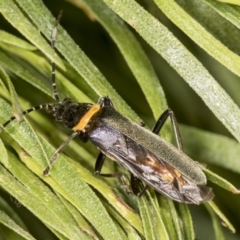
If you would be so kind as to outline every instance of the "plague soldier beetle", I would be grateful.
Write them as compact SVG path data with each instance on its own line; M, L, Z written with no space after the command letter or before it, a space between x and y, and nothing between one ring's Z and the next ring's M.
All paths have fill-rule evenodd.
M75 131L71 135L56 151L50 160L50 165L52 165L59 155L73 138L77 136L84 142L90 140L100 151L95 164L95 174L107 177L112 177L121 176L122 173L103 174L101 171L106 156L122 165L131 173L131 184L133 192L136 196L141 196L149 186L154 188L157 191L176 201L191 204L199 204L211 200L214 195L211 188L206 187L207 180L198 163L189 158L183 151L182 142L178 126L173 112L169 109L164 112L160 117L153 128L152 132L122 116L114 107L113 103L109 97L101 97L96 104L73 102L71 99L67 98L62 101L59 98L55 80L55 63L52 61L52 82L53 92L56 103L43 104L29 109L23 112L24 115L36 110L45 109L51 113L56 121L63 122L65 126ZM170 117L173 127L177 142L178 148L161 138L158 134L168 117ZM55 50L55 41L57 29L62 13L60 13L53 28L52 33L51 47ZM16 118L13 116L0 127L0 132L11 122ZM144 182L145 186L141 191L135 187L140 181ZM43 172L44 176L49 173L50 167L48 166Z

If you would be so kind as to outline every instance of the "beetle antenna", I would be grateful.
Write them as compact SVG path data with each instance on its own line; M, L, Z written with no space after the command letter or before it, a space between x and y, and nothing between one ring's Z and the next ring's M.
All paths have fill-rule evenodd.
M25 115L33 111L39 110L42 109L46 109L46 110L50 108L53 105L51 104L42 104L31 108L24 111L23 112L22 114ZM13 116L1 126L0 127L0 134L6 126L16 119L16 118L17 117Z
M51 76L52 85L54 98L57 102L60 102L59 94L58 93L56 84L55 75L56 66L55 62L51 60L52 71ZM57 27L59 23L63 13L63 11L61 10L55 22L54 26L52 30L51 37L51 47L55 52L55 46L57 30Z

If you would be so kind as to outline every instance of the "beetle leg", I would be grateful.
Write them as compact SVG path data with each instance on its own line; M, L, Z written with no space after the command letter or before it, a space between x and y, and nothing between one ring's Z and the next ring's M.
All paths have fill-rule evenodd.
M55 152L49 161L49 166L45 168L44 172L43 170L43 175L47 176L46 175L49 173L50 168L52 165L57 159L57 158L61 152L62 152L72 139L80 134L80 133L81 132L77 131L73 133L72 133L70 137L64 142L62 144Z
M143 189L140 189L140 185L142 185L142 181L138 178L132 174L131 175L131 179L130 181L131 187L133 194L137 196L137 197L141 197L146 191L149 187L148 185L145 185Z
M165 111L164 111L157 121L152 130L153 133L158 134L166 121L168 117L170 117L172 124L176 140L178 148L181 151L183 151L183 146L181 137L177 121L175 115L171 109L170 108Z
M101 170L105 160L106 156L106 155L101 152L100 152L96 160L94 174L99 175L101 175Z
M119 177L127 193L131 193L132 192L129 188L128 184L126 183L126 179L125 175L121 172L110 173L106 174L105 173L101 173L101 170L103 166L106 156L106 155L101 152L100 152L98 156L96 161L95 166L94 174L99 175L103 177L110 177L108 178L115 177Z
M105 177L120 177L120 179L123 174L124 176L124 174L120 172L110 173L101 173L101 170L103 166L106 156L106 155L101 152L100 152L98 156L96 161L95 166L94 174L99 175Z

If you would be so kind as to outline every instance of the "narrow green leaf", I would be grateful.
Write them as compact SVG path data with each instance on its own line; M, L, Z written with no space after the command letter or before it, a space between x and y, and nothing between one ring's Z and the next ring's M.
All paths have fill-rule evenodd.
M219 2L215 0L202 0L205 2L221 15L223 17L227 19L228 20L239 29L240 27L240 18L239 7L233 6L234 5L224 4Z
M232 184L218 175L212 172L208 169L205 167L200 165L201 168L207 177L208 180L212 182L229 191L230 191L235 194L240 194L240 190L236 189Z
M235 26L225 18L225 16L220 15L218 11L209 5L206 1L202 0L201 1L195 0L177 0L176 2L203 27L211 34L223 44L235 53L239 53L240 48L238 42L239 37L240 39L240 33L236 26ZM212 66L210 65L215 63L211 61L212 62L208 62L208 66ZM220 70L218 67L218 71ZM222 69L225 70L225 68Z
M34 240L35 238L33 237L27 232L14 222L7 214L0 210L0 222L4 225L11 229L15 232L19 234L19 236L21 236L25 239L30 240Z
M99 71L88 58L80 49L71 38L63 28L59 25L58 29L56 47L58 51L62 54L71 65L87 82L98 95L99 96L103 96L110 95L117 109L124 114L132 119L136 121L141 122L139 118L130 108L120 97ZM53 26L55 19L47 8L43 5L42 1L38 0L31 2L31 3L19 0L18 3L26 13L39 28L46 38L50 39L51 37L49 29L49 26ZM44 54L48 56L46 51L42 50ZM41 20L44 19L44 21Z
M240 147L239 143L232 139L228 137L218 134L212 133L202 130L188 126L180 125L180 128L183 139L185 149L186 153L194 159L200 162L212 164L225 168L237 173L240 173L240 164L239 160L240 152Z
M22 112L18 99L17 94L15 90L13 85L12 84L10 79L7 74L1 66L0 67L0 83L5 86L5 90L7 88L9 91L11 100L13 107L13 114L16 118L17 120L21 120L22 116Z
M235 230L231 223L229 221L220 210L213 201L209 201L208 203L204 203L204 205L209 205L212 209L219 217L225 226L227 226L234 234L235 232Z
M240 5L240 1L238 0L216 0L220 2L233 4Z
M26 230L27 228L26 224L25 224L21 218L17 213L12 207L9 203L10 202L6 201L1 195L0 200L0 209L4 211L8 216L11 216L12 220L18 225L22 228ZM17 206L19 206L20 203L16 201ZM12 200L14 200L13 197ZM6 161L5 162L6 164Z
M58 232L54 229L52 229L52 227L46 224L46 225L55 235L58 239L63 240L69 240L69 239L62 235L62 234Z
M181 126L181 131L186 152L188 154L194 159L207 163L215 164L222 167L226 168L239 173L240 168L238 159L240 152L240 148L239 144L235 141L227 137L212 133L209 133L205 131L194 128L183 126ZM200 165L200 166L206 175L208 179L216 184L229 191L235 194L239 194L240 191L229 182L211 171L205 167Z
M36 53L23 49L11 47L9 51L9 45L5 44L0 44L0 47L6 50L11 52L29 62L29 64L33 65L36 69L29 69L24 66L24 61L20 61L20 59L8 56L8 55L1 51L0 52L0 61L2 65L27 82L39 89L43 92L52 97L53 97L52 88L50 85L49 79L51 74L51 68L49 63L45 58L41 57ZM60 72L56 72L58 84L58 88L60 91L64 88L64 94L74 100L84 102L92 102L92 100L88 97L78 88L73 84ZM42 74L47 75L47 83L46 80L46 76L44 79Z
M178 238L175 227L173 223L173 218L172 214L167 214L165 213L170 212L170 207L174 208L172 204L166 206L166 202L172 202L172 200L168 199L163 196L160 197L160 199L165 198L165 203L161 201L160 202L160 207L157 198L154 194L148 191L146 194L139 199L138 200L139 209L144 228L144 234L147 240L148 239L162 239L166 240L173 239L180 239L182 238ZM172 209L171 212L176 210Z
M161 204L161 207L159 203L159 198L164 198L164 196L157 194L159 193L152 194L150 195L151 192L147 194L151 203L151 205L154 210L156 224L156 230L157 228L156 234L157 238L166 239L171 239L171 238L175 233L175 231L171 232L172 233L168 232L168 228L166 224L170 224L172 223L172 219L170 215L164 215L164 211L166 210L165 206ZM173 201L171 200L169 199L169 201ZM150 209L151 211L151 208Z
M141 218L143 225L144 235L146 239L147 240L157 240L157 238L155 230L155 222L151 210L151 206L149 206L149 203L145 195L138 199L138 204L141 217Z
M212 208L209 206L211 205L205 204L205 206L207 209L212 219L214 231L215 233L215 239L219 240L223 240L225 239L224 236L223 232L222 227L220 224L220 222Z
M57 194L60 199L74 218L77 223L82 231L83 232L85 233L85 236L81 236L83 237L87 240L94 239L98 239L97 235L96 234L90 225L77 210L76 208L67 201L59 194Z
M60 58L55 54L53 50L43 37L41 35L37 28L36 29L35 24L31 23L24 15L21 10L13 1L3 0L1 1L0 2L0 11L2 14L6 19L10 23L27 38L31 42L35 45L50 58L50 59L55 61L61 68L65 69L65 68Z
M208 32L196 21L187 13L173 0L168 1L160 0L155 0L156 3L161 10L165 13L167 17L187 35L210 55L234 73L240 77L240 69L239 67L240 63L240 57L228 49L228 48L215 38Z
M193 223L189 209L186 204L179 204L179 210L182 222L184 233L185 236L184 239L193 240L195 239L195 235L194 230Z
M165 227L169 236L169 239L182 239L183 235L181 234L183 234L181 230L182 230L180 226L180 220L175 208L174 207L173 201L164 196L161 196L160 199L161 212L162 218L164 222Z
M151 64L136 38L127 27L127 26L123 24L121 19L117 17L113 11L107 7L104 2L98 0L86 1L72 0L70 1L77 5L82 4L78 7L82 7L83 1L86 6L92 12L94 16L104 27L108 32L117 45L139 84L153 112L155 119L158 118L160 113L167 108L166 100L161 86Z
M10 70L11 71L18 76L32 85L39 89L43 92L50 96L52 96L52 89L49 88L46 82L39 73L38 71L30 70L23 65L23 62L19 61L19 59L17 59L8 55L3 51L0 50L0 62L3 67ZM0 48L3 48L7 49L9 48L15 52L15 54L21 53L22 51L26 58L28 54L29 55L31 56L32 60L31 64L35 64L34 54L28 51L21 49L12 47L10 48L10 46L6 44L0 44ZM42 64L42 60L39 56L38 60L41 60L37 63L41 63L39 65L40 70L41 69L45 68Z
M49 225L54 226L56 227L54 218L49 214L48 215L47 210L30 192L9 173L1 166L0 169L1 175L0 173L0 178L1 186L9 192L13 196L20 200L23 205L28 206L29 209L34 213L41 218L41 215L44 215L43 219L45 218ZM61 226L61 230L64 227L62 226ZM61 225L61 223L57 223L59 224ZM38 204L35 203L38 202Z
M33 198L28 198L27 206L35 204L37 198L39 205L45 205L48 213L44 219L43 217L44 213L40 213L36 208L35 213L36 215L40 216L43 222L47 222L49 225L49 220L45 218L48 217L49 219L49 214L54 217L54 222L52 219L50 226L57 230L57 231L61 232L70 238L73 238L77 236L84 236L78 228L76 224L68 212L62 204L44 184L28 170L24 167L22 165L16 158L9 154L9 161L7 165L5 165L20 182L25 185ZM31 199L33 201L30 205ZM5 161L1 162L5 164Z
M1 164L2 162L5 166L9 166L9 162L8 155L6 148L5 148L3 143L1 139L0 138L0 143L1 157Z
M165 215L164 213L166 209L164 205L159 206L158 198L156 195L152 195L150 199L152 207L154 210L155 217L156 219L156 230L157 228L156 234L157 238L165 239L167 240L171 239L172 236L176 234L176 232L175 231L171 232L168 231L168 225L171 225L172 221L171 216L169 215ZM161 199L164 196L160 196ZM169 201L171 201L170 198ZM167 222L167 226L166 224ZM149 194L148 195L149 197ZM153 201L154 200L156 201ZM151 211L151 208L150 209Z
M36 47L35 47L22 39L15 36L9 33L2 30L0 30L0 42L6 43L10 45L16 46L24 49L32 50L36 50Z
M118 214L117 213L108 203L105 203L105 206L110 213L116 220L126 232L128 237L128 239L136 240L140 240L141 238L134 228L123 218ZM129 218L128 220L130 220Z
M142 239L137 233L134 228L130 228L132 229L129 229L128 234L128 240L141 240Z
M158 53L174 68L202 99L216 116L236 138L240 142L240 126L238 122L240 118L240 110L228 95L213 78L209 73L195 57L174 37L172 33L168 31L166 27L164 26L147 12L133 0L126 1L116 1L104 0L104 2L135 29Z

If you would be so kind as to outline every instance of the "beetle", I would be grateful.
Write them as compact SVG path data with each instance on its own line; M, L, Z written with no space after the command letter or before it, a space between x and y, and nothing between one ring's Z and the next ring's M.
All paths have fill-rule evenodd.
M106 157L107 157L117 162L128 170L132 176L130 182L134 195L141 196L149 186L154 188L155 190L176 201L189 204L199 204L211 200L214 196L212 189L206 186L207 180L205 175L201 169L199 163L189 158L183 151L182 142L177 122L174 114L171 109L167 109L159 118L151 132L142 126L131 121L125 117L116 110L112 101L108 96L100 98L96 104L75 102L68 98L61 101L59 98L55 78L55 63L52 61L52 80L53 94L56 102L38 105L23 112L24 115L40 109L45 109L51 113L56 121L60 121L68 128L74 130L71 135L56 151L50 160L50 165L43 172L44 176L48 174L50 170L50 166L56 161L58 156L64 149L72 139L78 136L82 142L91 141L100 151L95 164L95 174L105 177L117 177L122 176L122 173L112 173L108 174L100 173ZM158 135L168 117L170 117L173 127L177 142L178 149ZM55 49L55 40L58 26L62 13L61 11L52 30L51 48ZM11 122L17 118L13 116L1 126L0 132ZM140 190L137 186L141 181L145 183L145 187Z

